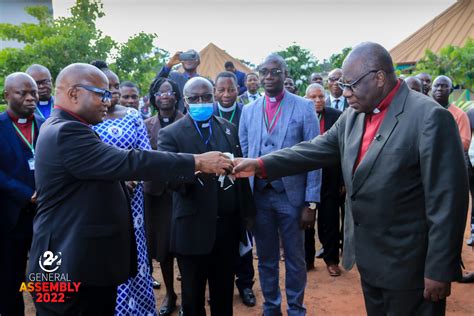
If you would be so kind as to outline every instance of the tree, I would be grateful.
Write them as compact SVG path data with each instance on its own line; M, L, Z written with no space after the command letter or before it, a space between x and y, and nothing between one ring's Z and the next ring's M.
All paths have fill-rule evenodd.
M146 93L150 84L165 61L169 56L168 52L162 49L155 48L153 42L157 38L157 34L140 33L129 38L128 41L118 46L118 52L115 58L115 63L111 64L110 67L119 77L122 81L127 80L134 82L138 85L142 93Z
M450 77L455 85L458 85L462 88L474 93L474 43L473 39L469 38L463 47L459 47L448 45L440 50L439 54L435 54L433 51L427 50L424 57L416 64L415 73L425 72L433 76L444 75Z
M329 59L329 63L331 64L331 69L338 68L342 68L343 61L352 50L352 47L345 47L341 52L341 53L332 54Z
M320 71L320 68L318 64L318 60L314 56L309 50L301 47L295 43L294 43L288 47L284 50L276 52L286 60L288 67L289 76L294 80L297 87L299 91L304 91L309 83L309 80L312 73Z

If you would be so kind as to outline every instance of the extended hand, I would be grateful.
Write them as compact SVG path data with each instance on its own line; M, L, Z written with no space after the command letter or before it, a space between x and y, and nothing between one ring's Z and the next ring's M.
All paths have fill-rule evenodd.
M451 283L449 282L441 282L429 279L425 277L424 280L425 286L424 293L424 297L426 300L430 300L434 302L438 302L439 300L443 300L451 294Z
M256 175L260 172L259 163L258 165L257 159L243 158L237 158L235 159L234 160L234 165L233 172L235 177L240 178L244 178Z
M172 68L175 65L179 64L181 62L179 58L179 55L183 52L179 51L173 55L167 63L166 65L168 68Z
M137 186L138 182L136 181L126 181L125 183L130 195L132 195L136 186Z
M195 161L195 171L197 172L199 171L203 173L216 174L229 174L232 172L233 166L232 160L226 155L220 152L214 151L210 151L212 152L207 152L202 154L198 154L194 155Z
M302 213L300 223L300 229L304 230L307 229L314 228L316 210L312 210L308 207L304 207L302 211Z

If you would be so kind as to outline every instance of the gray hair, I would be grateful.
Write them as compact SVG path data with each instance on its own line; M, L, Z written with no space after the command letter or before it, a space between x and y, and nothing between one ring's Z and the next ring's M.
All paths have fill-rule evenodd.
M316 89L318 89L324 93L325 93L325 90L323 86L317 83L313 83L309 85L306 90L306 96L309 92L310 91Z

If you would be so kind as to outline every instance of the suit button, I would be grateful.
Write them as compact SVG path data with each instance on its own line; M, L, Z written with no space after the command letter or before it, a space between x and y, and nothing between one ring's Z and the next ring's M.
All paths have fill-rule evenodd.
M276 145L272 143L271 146L274 147Z
M268 147L268 143L265 143L264 146L267 147Z

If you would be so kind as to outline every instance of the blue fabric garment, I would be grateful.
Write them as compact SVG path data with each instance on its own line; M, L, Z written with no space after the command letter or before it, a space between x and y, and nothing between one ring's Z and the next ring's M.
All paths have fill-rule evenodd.
M52 95L50 99L47 104L40 104L44 102L41 101L38 101L36 111L35 111L39 116L45 120L52 114L52 110L54 106L54 98Z
M144 207L143 182L139 182L135 189L131 199L131 206L137 250L138 274L134 277L130 278L124 283L118 286L115 315L157 315L151 275L149 266L145 231L144 216ZM93 128L100 136L103 141L107 143L123 149L134 149L151 150L145 126L139 112L134 109L129 108L126 115L122 118L107 120L93 127Z
M234 74L235 74L237 78L237 82L239 86L239 91L238 95L240 95L246 91L247 91L247 89L245 85L245 80L246 74L240 71L236 70Z

